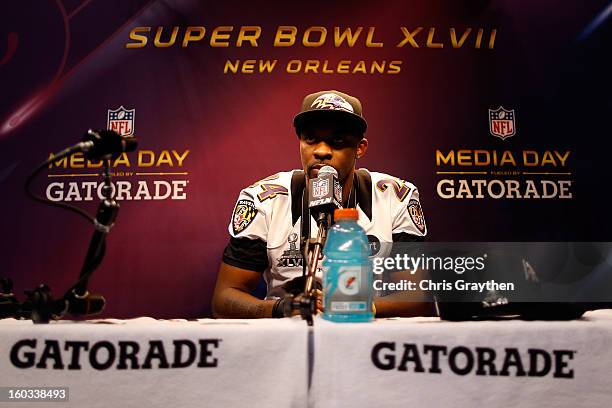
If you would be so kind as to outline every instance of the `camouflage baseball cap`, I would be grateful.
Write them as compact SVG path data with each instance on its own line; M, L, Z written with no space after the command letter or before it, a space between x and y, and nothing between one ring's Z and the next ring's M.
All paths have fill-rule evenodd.
M294 118L293 123L299 137L301 129L307 124L327 117L344 122L348 126L361 134L365 133L367 127L367 123L363 117L361 102L356 98L347 94L334 90L321 91L307 95L303 100L301 110Z

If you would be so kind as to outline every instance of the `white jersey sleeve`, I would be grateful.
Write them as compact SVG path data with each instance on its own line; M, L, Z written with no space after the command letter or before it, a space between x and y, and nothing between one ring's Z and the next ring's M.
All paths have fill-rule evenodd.
M272 216L274 212L279 213L279 207L287 206L292 172L281 172L258 181L242 190L236 203L232 215L228 229L232 238L239 238L258 239L264 242L269 242L271 238L269 232L272 228Z
M240 192L239 196L234 208L228 228L231 238L247 238L252 240L259 239L266 243L268 230L266 219L266 208L265 204L258 200L255 188L247 187Z
M382 219L390 218L390 228L395 240L395 234L408 234L417 237L423 237L427 235L427 230L423 213L420 203L418 189L414 184L396 177L384 173L374 172L370 172L372 178L374 202L378 204L375 209L377 222L381 222ZM388 211L387 215L380 213L380 211Z
M240 268L264 273L271 265L267 249L277 247L279 239L284 243L287 238L281 235L287 228L291 227L291 208L289 202L290 183L293 172L282 172L259 181L241 190L233 210L228 229L230 240L224 252L223 261L228 264ZM285 221L290 220L287 226Z
M417 236L421 236L423 237L427 235L427 229L423 212L420 203L418 189L411 183L405 182L406 185L409 186L410 190L405 200L395 206L395 214L393 220L392 234L402 233L406 233Z

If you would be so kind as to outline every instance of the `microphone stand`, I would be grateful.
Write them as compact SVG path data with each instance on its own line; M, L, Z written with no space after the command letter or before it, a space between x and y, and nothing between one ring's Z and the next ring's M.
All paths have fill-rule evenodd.
M286 296L284 315L287 317L292 315L295 310L299 311L302 318L307 321L308 326L313 326L313 316L317 314L316 297L314 290L315 277L319 262L322 258L322 250L326 240L328 227L331 223L331 216L324 212L320 212L317 219L318 232L316 238L309 238L306 242L304 248L304 257L307 263L307 273L303 293L294 297L290 294Z
M0 317L31 318L34 323L47 323L52 319L60 319L68 312L81 315L99 314L104 308L105 300L103 296L90 294L87 288L89 279L104 257L106 246L106 237L116 220L120 206L114 199L110 171L110 156L106 156L103 160L103 169L104 185L101 190L104 197L100 202L94 222L95 230L91 239L83 264L78 281L67 291L61 299L53 300L49 286L42 284L30 291L24 291L28 298L23 302L19 302L12 292L12 282L8 279L3 279L0 294Z
M78 281L64 294L64 299L69 305L68 309L73 309L81 311L85 314L95 313L99 313L103 310L105 302L104 298L100 296L92 296L87 289L89 279L95 270L100 264L105 254L106 244L106 237L110 230L114 225L120 206L114 198L110 172L110 158L104 158L103 163L104 167L103 171L104 185L101 190L104 197L99 204L94 224L95 228L83 264ZM93 301L101 302L101 310L91 310Z

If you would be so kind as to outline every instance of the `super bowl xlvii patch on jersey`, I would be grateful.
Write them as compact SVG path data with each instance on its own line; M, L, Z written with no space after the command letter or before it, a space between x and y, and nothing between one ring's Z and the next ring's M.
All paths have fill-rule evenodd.
M232 225L234 234L238 234L247 228L251 224L258 212L253 201L249 200L241 199L236 204L232 218Z

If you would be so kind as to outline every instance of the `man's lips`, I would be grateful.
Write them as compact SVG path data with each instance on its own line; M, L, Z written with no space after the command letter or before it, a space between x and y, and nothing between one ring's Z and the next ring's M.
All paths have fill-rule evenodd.
M309 166L309 175L315 177L317 176L320 169L325 166L329 166L328 164L324 164L319 163Z
M310 171L315 170L319 170L323 167L327 166L334 167L329 164L321 163L316 163L318 164L314 164L308 167Z

